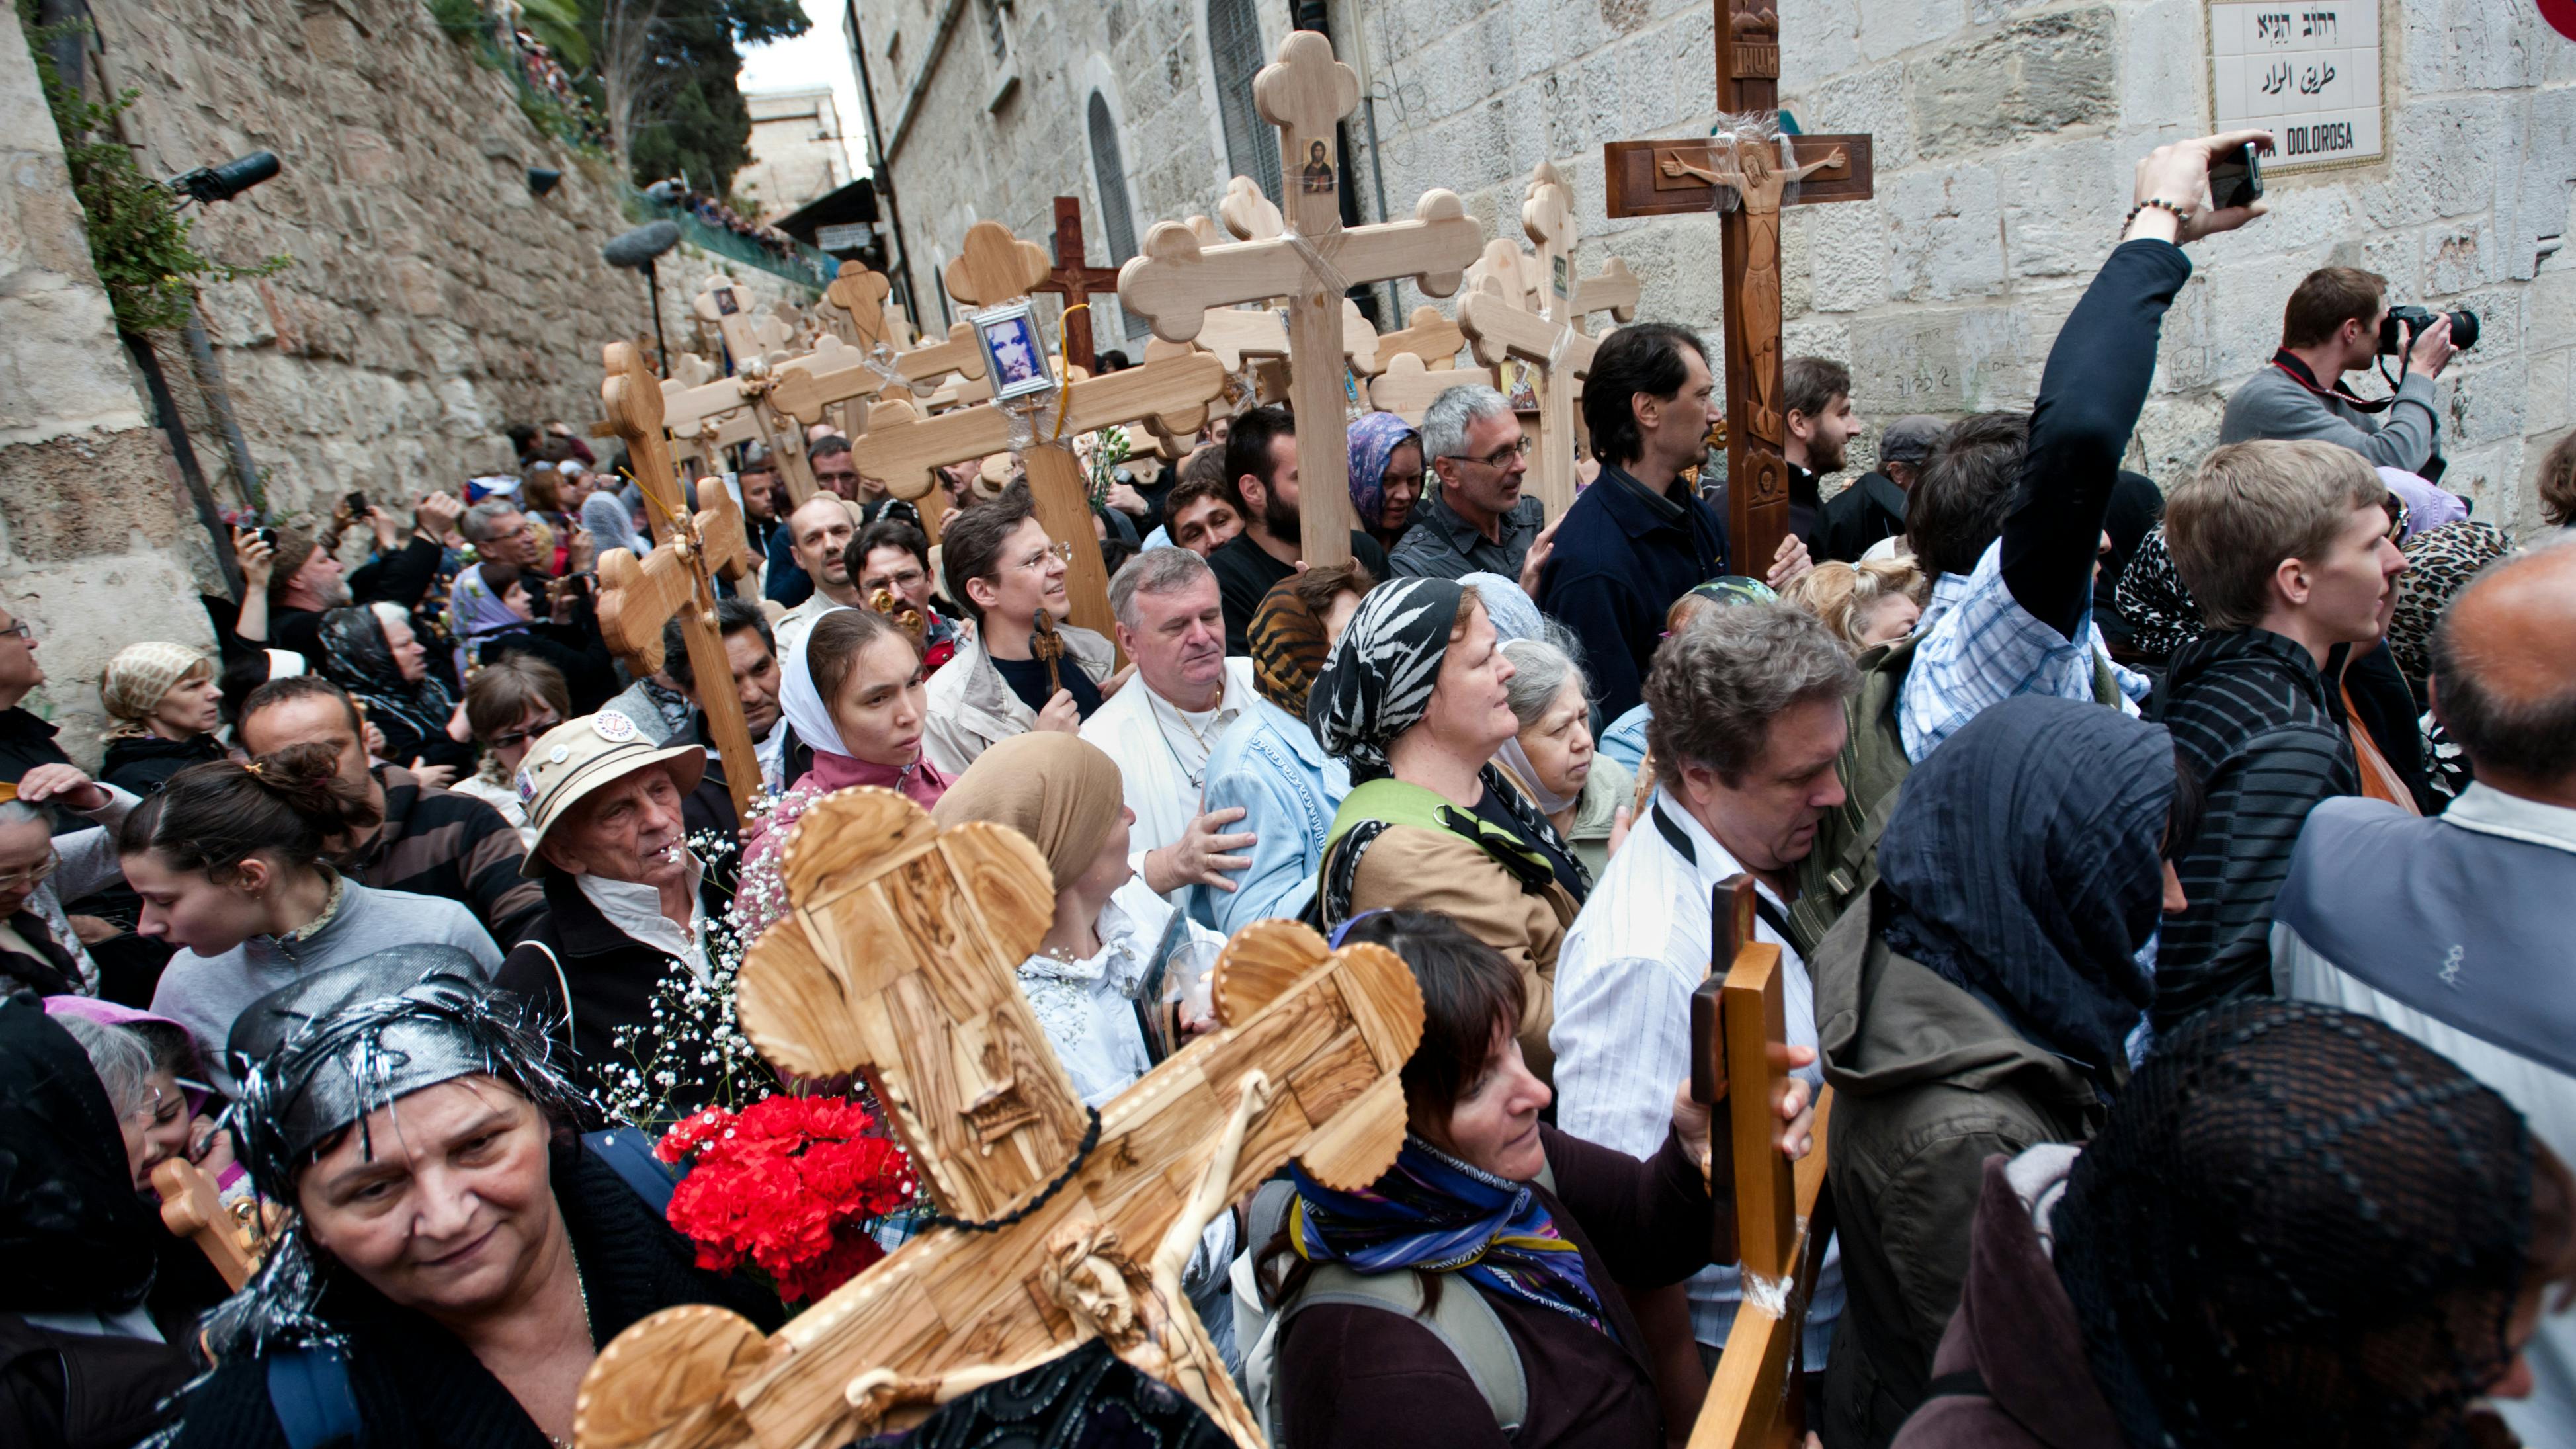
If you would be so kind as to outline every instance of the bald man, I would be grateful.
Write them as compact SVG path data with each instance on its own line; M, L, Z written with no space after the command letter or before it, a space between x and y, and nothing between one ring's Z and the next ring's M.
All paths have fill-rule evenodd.
M812 582L813 593L779 619L774 632L782 659L818 617L836 607L861 605L861 598L849 572L844 553L856 530L856 515L850 506L834 494L819 491L792 512L787 523L791 558Z
M2420 819L2395 806L2359 797L2324 801L2309 815L2276 906L2271 938L2275 987L2285 995L2329 1003L2378 1018L2440 1052L2508 1099L2557 1157L2576 1163L2576 978L2569 974L2570 901L2576 898L2576 643L2576 537L2505 560L2484 572L2453 601L2433 636L2433 710L2472 765L2476 780L2440 818ZM2536 1385L2528 1400L2498 1404L2523 1443L2576 1443L2576 1316L2547 1318L2526 1350Z

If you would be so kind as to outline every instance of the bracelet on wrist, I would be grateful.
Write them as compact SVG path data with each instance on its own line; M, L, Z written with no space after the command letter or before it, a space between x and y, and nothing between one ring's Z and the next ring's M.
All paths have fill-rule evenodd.
M2125 237L2141 213L2150 208L2162 209L2172 214L2176 220L2178 242L2186 237L2192 208L2159 198L2149 198L2134 205L2124 218L2120 234Z

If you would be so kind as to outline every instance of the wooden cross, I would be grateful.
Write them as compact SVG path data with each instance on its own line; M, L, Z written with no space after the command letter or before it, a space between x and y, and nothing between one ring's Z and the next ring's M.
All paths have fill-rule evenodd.
M1118 274L1116 269L1087 267L1079 198L1061 195L1053 200L1055 265L1033 291L1063 296L1065 308L1060 323L1064 352L1071 364L1090 374L1097 371L1092 313L1087 304L1093 294L1114 294Z
M720 338L736 372L763 353L749 299L728 276L715 272L704 282L691 307L702 327L713 329Z
M1150 353L1144 366L1065 384L1056 404L1026 423L1030 440L1022 454L1039 521L1053 540L1073 546L1068 585L1075 624L1116 638L1106 592L1106 573L1096 546L1084 472L1069 443L1077 435L1110 426L1155 419L1172 429L1223 395L1227 372L1214 354L1193 351L1157 359ZM935 469L945 465L1011 450L1015 414L992 403L923 418L906 399L895 398L871 408L868 433L853 441L853 457L861 473L884 483L895 496L918 501L939 499Z
M818 1079L863 1073L940 1215L986 1230L936 1224L765 1338L747 1321L710 1305L668 1309L631 1326L602 1351L582 1381L574 1428L579 1449L823 1449L916 1421L932 1404L1099 1336L1126 1361L1190 1397L1246 1449L1262 1441L1177 1284L1178 1264L1209 1211L1252 1190L1292 1157L1317 1180L1348 1191L1373 1183L1394 1161L1406 1129L1400 1071L1421 1037L1422 999L1402 958L1371 944L1330 951L1308 927L1267 921L1236 935L1214 969L1215 1030L1187 1044L1090 1117L1015 979L1051 922L1055 895L1045 861L1022 835L986 822L940 830L917 805L889 790L856 787L816 803L791 831L779 869L790 910L751 948L740 977L738 1016L746 1036L781 1071Z
M1747 138L1727 146L1714 139L1607 142L1605 147L1606 211L1611 218L1704 213L1716 206L1721 187L1733 193L1733 206L1720 217L1730 548L1736 572L1759 575L1788 531L1788 476L1782 432L1780 217L1781 207L1868 199L1875 193L1871 135L1788 136L1795 166L1783 163L1778 142ZM1717 0L1716 110L1769 115L1777 112L1780 58L1775 0ZM1798 180L1796 196L1784 198L1784 182Z
M271 1236L284 1214L283 1204L261 1204L257 1198L246 1199L234 1209L225 1207L211 1177L184 1157L160 1162L150 1179L161 1201L160 1213L166 1228L175 1236L192 1239L231 1289L238 1291L256 1273L271 1243Z
M1507 357L1519 359L1538 372L1540 403L1528 474L1548 518L1560 517L1575 499L1574 401L1597 344L1574 325L1573 241L1575 233L1570 192L1553 164L1542 160L1534 172L1523 210L1523 226L1535 245L1527 260L1525 288L1515 288L1497 273L1459 302L1458 327L1469 339L1479 362L1499 370ZM1518 257L1520 250L1506 239L1495 243ZM1514 270L1507 261L1498 273Z
M1755 886L1751 876L1739 873L1718 884L1711 893L1715 952L1711 973L1692 996L1693 1097L1709 1105L1723 1092L1732 1138L1735 1222L1720 1225L1712 1257L1738 1262L1746 1287L1690 1442L1691 1449L1763 1449L1800 1440L1792 1387L1804 1321L1831 1227L1829 1201L1822 1197L1833 1093L1825 1088L1815 1102L1813 1148L1794 1165L1777 1146L1780 1125L1772 1109L1786 1076L1784 988L1780 946L1754 940Z
M1301 501L1301 557L1315 568L1346 562L1355 519L1347 485L1347 428L1342 304L1347 286L1410 276L1430 296L1448 296L1482 243L1482 232L1454 193L1437 189L1422 195L1413 218L1343 230L1339 212L1340 171L1332 159L1336 125L1358 105L1358 80L1317 31L1293 31L1281 42L1277 59L1255 76L1254 100L1261 115L1280 129L1292 235L1205 248L1185 224L1161 222L1148 234L1143 253L1122 269L1119 294L1127 312L1146 317L1160 336L1189 341L1203 327L1207 308L1287 294Z
M738 815L745 819L762 783L760 769L736 691L728 684L733 674L717 623L714 578L739 579L756 566L729 492L720 478L701 478L697 492L704 509L690 516L674 477L663 426L662 393L638 348L614 341L604 348L602 397L607 417L625 444L660 541L640 563L625 549L609 549L599 561L599 621L604 640L641 674L660 668L664 622L678 616L710 732L717 745Z

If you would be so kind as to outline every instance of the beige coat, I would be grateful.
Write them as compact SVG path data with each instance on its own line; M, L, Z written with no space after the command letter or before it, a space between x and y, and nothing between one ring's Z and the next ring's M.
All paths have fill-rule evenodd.
M951 777L961 773L991 744L1035 729L1036 715L1008 686L984 649L979 631L976 637L961 642L955 654L927 682L923 747L929 762ZM1057 627L1066 644L1065 665L1077 665L1097 684L1105 683L1115 670L1115 647L1101 634L1069 625Z

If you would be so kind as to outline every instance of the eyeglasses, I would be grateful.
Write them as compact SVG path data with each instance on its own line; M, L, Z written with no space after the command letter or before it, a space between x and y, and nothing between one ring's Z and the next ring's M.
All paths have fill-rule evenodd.
M1498 471L1506 468L1516 459L1525 459L1532 450L1533 440L1525 435L1516 444L1483 456L1457 455L1447 455L1457 461L1474 462Z
M559 718L547 717L525 729L495 736L489 742L496 748L513 747L543 734L559 726L562 722Z
M1050 544L1041 550L1022 559L1017 566L1026 569L1042 569L1049 555L1069 564L1074 556L1072 544L1068 541L1058 541Z
M2402 499L2392 492L2384 496L2382 506L2389 519L2389 525L2385 537L2391 543L2402 542L2405 535L2407 519L2407 509Z
M32 643L33 639L32 625L23 620L18 620L0 628L0 637L12 637Z
M46 859L38 864L15 871L0 872L0 890L9 890L40 883L54 874L61 864L59 853L49 849Z
M899 590L907 590L921 583L926 576L920 569L913 568L863 581L863 588L887 587Z

